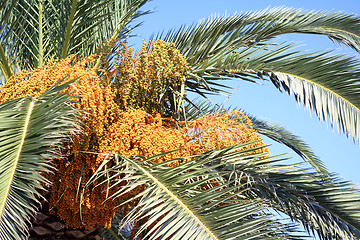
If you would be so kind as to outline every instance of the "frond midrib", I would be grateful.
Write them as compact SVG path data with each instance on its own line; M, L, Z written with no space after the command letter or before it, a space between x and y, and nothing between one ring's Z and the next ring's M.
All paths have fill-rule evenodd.
M77 4L78 0L73 0L72 2L69 19L68 20L63 43L61 55L61 58L66 58L68 53L68 50L70 42L70 38L72 30L74 20L77 8Z
M187 206L171 191L148 171L140 165L130 159L126 159L129 161L134 165L148 177L157 185L163 190L176 202L196 221L209 235L212 239L217 240L219 240L219 238L202 222Z
M330 30L342 32L350 35L357 38L360 38L360 35L354 34L356 33L351 32L341 29L336 28L324 27L313 27L313 29L319 29Z
M0 207L0 217L1 217L5 206L7 201L6 202L7 197L9 194L14 177L17 168L16 166L18 165L20 157L23 147L27 133L28 127L30 122L31 114L32 114L35 102L35 100L32 100L29 105L27 115L25 120L22 134L20 144L19 142L19 147L17 151L16 156L13 163L13 169L12 169L8 184L7 188L6 186L6 191L3 197L3 199L2 203Z

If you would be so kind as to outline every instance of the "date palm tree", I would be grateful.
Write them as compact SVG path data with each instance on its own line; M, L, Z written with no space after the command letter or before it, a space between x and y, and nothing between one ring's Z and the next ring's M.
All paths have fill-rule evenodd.
M282 127L251 117L254 127L259 133L287 146L298 154L306 163L290 162L282 156L268 157L243 149L251 143L210 151L194 156L193 160L170 168L165 163L157 164L150 162L152 158L131 158L115 154L107 157L90 180L87 186L94 180L107 178L109 171L123 177L119 181L127 183L115 194L119 197L137 186L146 184L147 188L138 195L139 202L130 213L113 222L113 227L103 231L106 239L121 239L124 234L115 230L117 224L126 225L138 220L147 220L137 230L139 236L150 239L300 239L307 234L316 235L321 239L360 239L360 192L349 183L328 172L324 164L301 139ZM165 91L173 96L173 116L180 121L190 121L205 115L225 111L210 103L191 100L184 94L185 90L198 94L206 99L211 95L224 91L227 87L223 80L271 81L276 88L289 94L293 93L297 101L312 109L321 120L360 143L360 62L358 58L326 52L306 53L294 50L295 44L275 42L274 37L289 33L327 35L334 43L360 51L360 17L348 14L335 12L312 12L283 8L277 8L255 13L243 13L231 16L213 17L190 26L185 26L154 36L167 42L173 42L192 68L184 77L184 84L178 88L167 87ZM10 0L0 2L0 50L1 84L5 85L8 79L17 72L43 66L50 59L67 57L71 54L77 55L79 59L95 54L105 40L115 38L130 39L135 19L149 12L140 11L146 0ZM59 84L50 89L36 100L30 96L5 103L0 106L0 239L25 239L28 235L30 218L36 211L36 203L46 180L40 173L51 168L48 146L61 147L61 140L70 132L76 130L77 111L68 106L69 97L61 91L68 86ZM114 158L117 164L109 168L105 163ZM96 60L96 66L103 66L102 57ZM298 225L303 225L305 233L298 229ZM288 221L279 220L283 215ZM214 180L218 185L208 184ZM116 180L113 185L121 185Z

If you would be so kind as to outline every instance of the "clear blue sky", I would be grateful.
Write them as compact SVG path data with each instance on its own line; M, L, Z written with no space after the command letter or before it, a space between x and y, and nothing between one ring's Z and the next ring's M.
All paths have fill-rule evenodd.
M270 84L256 85L238 81L233 84L239 89L226 101L226 105L241 108L257 116L269 121L278 123L286 127L307 142L319 157L323 160L330 171L339 173L340 176L360 186L360 175L359 171L360 161L360 147L351 140L333 130L324 123L318 121L314 114L310 115L309 111L304 110L303 106L297 106L293 97L279 92ZM130 41L138 47L143 39L148 40L152 34L178 27L183 24L191 24L215 14L233 14L237 12L262 10L268 7L274 7L283 6L297 8L301 8L305 10L343 11L349 13L353 13L360 16L360 0L354 0L282 0L254 0L250 1L232 0L224 0L220 1L212 0L154 0L146 5L144 9L154 9L154 13L142 18L144 24L135 31L140 36ZM360 57L356 52L336 46L326 37L292 34L281 38L305 44L302 49L316 50L337 49L337 53L348 53ZM274 154L287 153L294 158L298 158L296 154L291 153L289 149L273 144L269 150ZM225 96L217 100L221 104L226 98ZM266 143L272 143L268 139Z

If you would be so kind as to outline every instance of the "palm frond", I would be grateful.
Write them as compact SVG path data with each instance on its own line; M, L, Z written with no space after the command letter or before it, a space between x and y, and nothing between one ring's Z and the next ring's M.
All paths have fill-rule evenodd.
M293 67L297 59L301 62L300 58L293 58L288 63L281 71L274 71L262 72L265 76L266 74L279 90L283 88L289 95L293 92L297 102L303 104L315 112L319 119L324 121L333 127L346 134L346 136L353 138L354 142L360 143L360 113L359 90L359 72L358 70L359 62L352 59L348 59L337 56L319 56L305 57L303 61L310 61L303 65L303 70L307 69L310 71L304 72L295 70ZM331 71L332 75L322 75L326 71Z
M0 59L0 65L2 76L0 76L1 78L1 84L4 85L7 79L11 77L12 75L11 64L10 66L9 62L6 45L5 45L10 32L13 27L12 22L16 22L16 19L11 17L11 11L12 13L14 7L17 3L19 1L15 0L12 0L14 1L4 1L4 2L0 4Z
M343 13L313 12L283 8L278 8L255 13L245 13L232 16L213 17L189 27L184 26L177 30L173 30L163 35L157 35L166 41L174 42L177 47L187 58L189 64L193 66L191 73L187 77L186 85L189 90L204 96L209 92L218 92L224 90L224 85L219 87L219 80L234 78L255 81L254 74L267 75L278 88L283 87L288 91L293 91L298 101L315 110L319 118L323 119L358 142L360 141L359 132L360 126L359 122L358 81L358 60L341 56L332 56L322 53L303 55L285 52L294 46L290 44L281 46L268 41L276 36L288 33L306 33L326 35L336 42L360 51L360 39L360 17Z
M290 95L293 91L296 100L315 112L320 120L323 120L334 128L338 128L340 132L344 132L348 136L353 138L355 142L360 142L360 115L359 88L360 70L359 72L360 61L355 58L332 54L328 52L312 53L306 54L295 51L290 51L294 45L290 44L282 44L278 45L271 43L260 47L244 48L240 49L236 52L208 64L203 68L206 74L222 75L223 74L250 73L252 78L264 79L268 78L280 91L283 89ZM240 74L237 78L241 79Z
M37 99L29 97L14 100L0 105L0 147L1 151L0 162L0 239L26 239L28 236L28 226L30 218L34 215L39 196L41 196L39 192L47 182L46 178L40 173L48 171L51 167L49 160L56 155L56 149L69 131L74 129L76 111L65 103L69 100L68 94L58 92L64 89L64 85L52 88ZM48 148L52 146L56 148Z
M220 107L216 104L212 104L211 102L204 100L200 101L197 99L193 99L195 100L188 100L185 106L186 120L188 121L192 121L197 119L201 117L212 113L217 111L219 108Z
M289 234L291 228L272 219L270 214L264 209L261 201L247 198L245 192L250 190L247 184L233 184L238 180L224 181L229 172L216 170L223 165L228 165L221 159L236 148L229 148L205 153L175 167L168 167L167 164L176 159L160 164L151 163L152 158L146 159L136 158L134 159L116 155L112 157L117 162L116 166L102 169L111 158L105 161L96 174L89 182L95 179L103 179L110 175L113 181L117 176L122 177L115 181L111 187L119 186L120 181L128 183L119 189L110 199L121 196L137 186L146 184L146 189L135 197L139 199L138 203L126 217L123 224L146 218L146 223L142 224L137 234L142 234L147 239L247 239L255 238L266 239L280 239L297 238ZM238 156L244 157L248 152L240 149L247 144L238 147ZM260 155L247 155L247 159L255 160ZM157 154L154 158L161 156Z
M75 52L80 53L84 56L88 56L96 52L101 43L108 39L121 37L122 38L126 38L134 26L131 27L130 24L133 20L150 12L139 12L139 8L148 2L148 0L104 0L100 1L95 1L90 8L88 1L80 1L78 4L77 9L80 13L75 16L74 23L71 30L71 34L69 52L71 54Z
M220 55L227 54L241 47L257 45L282 34L293 33L308 33L313 34L326 35L334 41L343 45L349 46L360 52L360 18L351 14L324 12L312 12L286 8L275 8L253 13L250 12L238 14L231 16L214 16L201 21L197 24L190 26L183 26L176 30L172 30L165 34L159 34L154 36L170 42L174 42L177 48L185 55L192 66L196 66L200 63L208 60L212 58L219 58Z
M309 170L300 163L288 163L286 159L282 159L278 157L268 158L261 158L261 154L248 154L255 149L240 150L245 145L208 152L195 157L191 160L175 167L167 167L167 164L178 159L174 159L160 164L151 163L152 158L146 159L131 159L114 155L117 165L111 168L102 169L107 164L106 160L92 179L103 179L106 183L119 177L111 186L115 187L126 182L111 198L121 196L137 186L145 184L147 188L132 199L140 199L138 204L128 216L125 223L140 219L147 218L146 223L140 228L140 232L151 226L146 233L152 240L162 236L172 236L186 239L190 236L201 234L199 239L206 239L210 236L216 239L225 239L232 238L241 239L248 223L254 231L246 232L246 237L259 236L266 238L275 238L277 231L282 227L269 220L266 214L266 209L271 209L284 213L294 221L301 223L310 235L316 232L321 239L356 239L360 237L360 191L352 186L349 182L341 180L333 174L324 174ZM257 224L258 220L262 222L262 228ZM110 175L112 179L104 179ZM272 231L270 226L276 227Z
M321 35L326 35L335 43L344 46L352 48L358 52L360 52L360 32L359 28L360 24L360 18L353 14L348 14L341 12L324 12L320 11L316 12L287 8L275 8L268 11L266 10L253 14L263 21L262 19L266 19L270 21L274 21L273 32L267 29L266 31L271 33L262 34L261 38L257 36L256 38L263 40L269 39L281 34L288 33L305 33Z
M319 172L325 174L329 174L328 170L321 159L319 159L308 145L301 139L283 127L276 124L265 121L258 118L254 116L250 115L249 117L253 125L253 128L259 133L275 141L285 145L291 149L300 156L303 160L307 162L315 169Z
M267 137L288 147L301 157L304 161L309 163L312 167L320 173L329 174L328 170L324 164L315 154L307 144L301 139L283 127L273 123L270 123L252 115L245 113L244 114L248 116L252 123L252 127L260 134ZM203 116L216 114L224 112L230 110L216 104L213 104L207 101L197 101L196 99L192 101L189 100L185 108L187 113L186 120L190 121L195 120Z
M125 38L129 35L132 29L138 25L132 26L131 22L135 19L150 12L142 12L138 9L145 4L149 0L74 0L70 1L66 0L57 1L51 0L39 0L35 1L24 0L20 1L14 1L14 6L8 11L0 9L0 16L8 13L9 20L5 24L10 34L2 35L7 56L13 56L10 66L14 69L29 69L40 66L48 60L54 58L64 58L72 54L74 54L81 58L94 54L101 44L107 39L120 37Z
M272 208L282 212L290 217L293 221L297 221L301 223L309 233L316 232L321 239L358 239L360 235L360 191L353 187L351 183L341 180L333 174L329 175L324 175L317 172L313 172L308 170L297 163L287 164L285 160L273 159L265 159L257 161L249 161L240 159L233 162L236 165L235 170L228 169L235 173L243 176L252 187L248 196L263 199ZM230 155L229 159L233 159Z

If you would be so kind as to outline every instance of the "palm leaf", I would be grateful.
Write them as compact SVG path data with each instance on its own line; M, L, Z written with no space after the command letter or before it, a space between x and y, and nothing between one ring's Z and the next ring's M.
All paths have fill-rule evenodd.
M71 31L71 37L64 40L69 43L69 47L67 51L63 46L63 52L62 57L66 56L70 53L77 52L84 56L88 56L92 54L97 50L101 43L108 39L121 37L125 38L130 30L129 23L138 17L148 13L149 12L138 12L140 7L144 5L149 0L104 0L100 1L95 1L91 4L87 1L79 1L75 10L81 13L74 15L74 23L71 27L67 28L66 32Z
M349 46L360 51L360 33L359 28L360 22L360 18L353 15L341 13L317 12L316 13L305 11L286 8L275 8L253 13L243 13L230 16L214 16L199 22L198 24L187 27L183 26L176 30L172 30L165 34L159 34L155 36L169 42L174 42L177 48L184 54L191 65L195 66L212 58L218 58L224 54L228 54L241 47L257 45L282 34L293 33L307 33L325 35L331 38L332 40L345 46Z
M40 191L47 181L41 173L48 171L51 166L48 161L54 156L55 149L47 146L58 147L60 143L66 136L65 134L74 129L76 111L66 104L68 97L65 93L58 94L59 91L64 89L64 85L52 88L37 99L29 97L14 100L0 105L0 147L1 151L0 162L0 239L26 239L28 236L28 226L30 219L35 213L38 203L38 197L41 196Z
M316 12L300 10L288 8L275 8L268 11L266 10L253 14L258 16L260 20L266 19L269 21L273 21L276 23L271 27L275 30L273 31L266 29L266 32L271 32L271 34L264 34L260 37L256 36L256 38L263 40L269 39L281 34L288 33L307 33L327 36L334 42L342 46L350 47L360 53L360 33L359 29L360 23L360 18L353 14L348 14L341 12L321 12L323 11Z
M10 30L14 27L11 23L12 22L16 22L16 19L11 18L11 11L12 13L14 7L17 3L19 1L15 0L13 1L4 1L4 2L0 4L0 30L1 34L0 37L0 66L2 74L1 79L1 84L4 85L6 81L6 79L10 78L12 76L12 72L7 55L7 52L5 44L9 35Z
M301 139L283 127L276 124L265 121L258 118L254 116L249 116L255 130L259 133L275 141L285 145L291 149L300 156L303 160L307 162L316 170L321 173L325 174L329 174L327 169L323 162L319 159L308 145Z
M233 185L238 180L225 181L228 171L218 171L218 168L224 165L231 167L224 157L236 148L230 148L206 153L193 158L188 162L175 167L168 167L166 164L174 160L165 163L155 164L150 161L154 158L145 159L138 158L132 159L116 155L105 160L103 164L87 185L88 188L93 180L100 180L112 175L111 179L103 180L106 182L116 179L116 176L124 176L114 181L112 187L116 187L121 182L126 181L127 185L120 188L110 199L120 197L140 185L147 185L146 189L134 198L138 198L139 202L135 207L126 217L122 224L146 218L146 222L141 225L137 235L142 234L147 239L243 239L277 239L298 238L291 235L291 227L277 222L271 218L271 214L265 210L261 201L247 198L245 192L249 191L248 184ZM247 155L249 151L241 150L237 153L239 158L245 158L250 161L257 159L260 155ZM112 158L117 162L116 166L103 168ZM221 183L219 187L212 182ZM202 186L209 186L205 191ZM244 144L237 149L248 145Z
M0 10L0 16L8 14L8 21L4 22L5 26L10 29L8 34L2 35L6 58L12 69L27 69L41 66L48 60L54 58L65 58L71 54L74 54L81 58L95 54L97 50L104 41L110 38L127 37L135 26L131 26L131 22L138 17L148 13L139 11L139 8L145 4L148 0L75 0L70 1L66 0L57 1L53 0L39 0L35 1L25 0L13 1L14 5L10 10L5 3L6 8ZM13 59L9 60L9 56L13 56Z
M269 45L265 45L258 48L251 48L243 49L220 60L207 67L209 72L213 72L221 75L222 72L229 73L238 73L245 72L252 73L254 78L261 78L268 77L279 90L284 89L289 95L293 92L298 103L302 103L310 109L314 110L320 120L323 120L335 128L336 127L347 135L353 137L354 141L360 142L360 115L359 86L360 73L359 68L360 64L359 60L355 58L323 53L301 54L297 52L288 52L292 45L281 45L277 46Z
M252 123L252 127L260 134L267 137L288 147L301 157L304 161L309 163L315 170L321 173L330 174L329 173L324 164L315 154L307 144L301 139L283 127L279 126L279 125L262 120L255 116L244 113L247 117L248 116ZM196 99L193 101L189 100L185 107L186 111L186 121L192 121L204 116L209 116L225 112L231 109L226 109L221 106L213 104L207 101L197 101Z
M285 160L273 159L265 159L257 161L248 161L245 159L239 159L233 162L237 166L230 170L239 175L244 176L244 180L248 182L252 187L248 197L260 198L267 202L270 207L282 212L287 215L293 220L301 223L309 233L316 232L321 239L358 239L360 235L360 191L353 187L351 183L341 180L333 174L329 175L324 175L317 172L310 171L297 163L287 164ZM230 155L229 159L234 159Z
M145 232L150 239L154 239L158 237L171 236L177 239L199 236L199 239L215 239L226 239L231 238L240 239L248 237L276 238L277 234L282 227L271 221L265 214L267 208L282 212L288 216L294 221L301 223L310 234L316 232L321 239L356 239L360 237L360 191L352 187L351 183L341 180L335 176L311 171L299 163L288 163L287 159L275 158L258 159L263 155L248 153L255 149L239 150L239 146L205 153L195 157L190 161L175 167L169 167L165 165L174 160L159 164L152 164L151 159L131 159L114 155L118 166L101 170L111 159L105 161L93 179L102 179L106 182L116 179L116 176L125 176L112 183L114 188L122 181L129 183L109 198L122 196L137 186L145 184L147 189L134 198L140 198L139 203L127 217L125 223L147 218L147 222L138 230L141 232L151 225L152 229ZM246 231L248 224L253 231ZM204 192L202 186L209 186ZM113 174L112 179L104 179ZM259 227L258 220L263 226Z
M256 13L245 13L232 16L214 17L202 21L198 24L193 26L180 28L158 36L165 40L174 42L178 49L186 56L188 61L193 67L191 72L187 77L186 85L187 89L205 96L209 91L218 92L224 89L217 80L233 78L254 81L257 77L268 76L278 89L284 88L288 93L294 92L296 99L315 111L319 118L322 119L346 134L353 137L354 141L360 142L360 110L358 82L359 78L359 63L358 59L325 53L303 54L296 52L288 52L294 45L277 45L268 41L278 35L289 33L306 33L326 35L336 42L360 51L360 33L359 28L360 20L357 16L340 13L312 12L280 8Z

